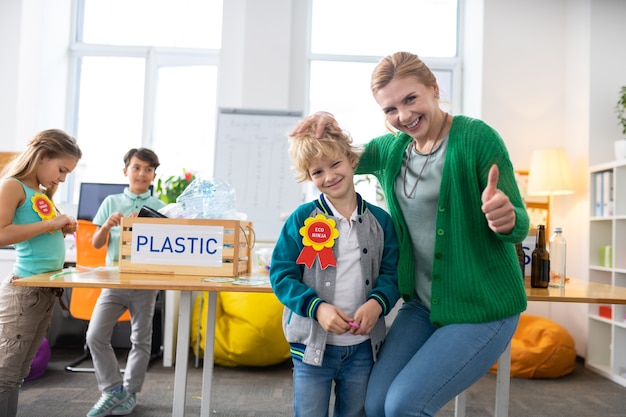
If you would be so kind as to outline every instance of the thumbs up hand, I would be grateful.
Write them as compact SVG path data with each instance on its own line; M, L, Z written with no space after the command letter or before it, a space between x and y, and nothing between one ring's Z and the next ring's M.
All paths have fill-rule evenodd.
M514 208L507 195L497 188L499 173L498 167L494 164L490 169L488 176L488 180L487 185L483 192L481 197L482 205L482 210L485 215L489 228L495 232L505 234L510 233L515 225L516 218Z

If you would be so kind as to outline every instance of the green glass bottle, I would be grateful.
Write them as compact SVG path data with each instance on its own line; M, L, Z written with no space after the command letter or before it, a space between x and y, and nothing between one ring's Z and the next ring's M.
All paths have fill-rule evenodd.
M547 288L549 284L550 260L548 251L546 247L546 242L545 225L537 225L536 246L532 253L531 264L531 287L536 288Z

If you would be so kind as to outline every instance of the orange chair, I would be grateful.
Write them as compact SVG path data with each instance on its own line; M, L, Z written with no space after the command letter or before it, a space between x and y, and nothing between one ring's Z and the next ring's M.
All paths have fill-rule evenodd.
M97 249L92 245L92 239L94 234L97 229L96 225L89 221L81 219L77 220L78 226L76 233L76 263L79 265L89 267L96 267L105 265L106 261L106 257L107 247L106 243L101 248Z
M95 268L106 264L106 243L102 248L98 249L94 248L92 244L92 238L98 226L89 221L79 219L76 234L76 262L78 267L82 266ZM101 288L73 288L71 294L69 309L72 318L89 321L93 312L96 302L101 292ZM81 372L93 372L93 368L76 368L77 365L90 358L90 355L87 344L85 342L83 354L65 367L66 371ZM130 321L130 315L127 310L118 321Z

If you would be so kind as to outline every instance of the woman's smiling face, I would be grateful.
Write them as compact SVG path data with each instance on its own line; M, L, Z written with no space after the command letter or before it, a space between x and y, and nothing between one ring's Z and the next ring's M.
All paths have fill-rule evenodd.
M417 77L409 76L402 78L393 78L390 82L375 93L374 97L383 111L387 120L394 128L403 132L418 140L436 136L439 126L438 118L440 111L438 97L438 86L429 87L420 82Z

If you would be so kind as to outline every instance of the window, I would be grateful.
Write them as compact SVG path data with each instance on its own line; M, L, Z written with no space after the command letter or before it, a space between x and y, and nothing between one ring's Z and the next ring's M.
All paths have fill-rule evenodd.
M377 132L384 133L383 116L371 94L369 87L371 73L380 58L396 51L405 50L418 54L435 73L441 88L442 98L453 108L461 91L457 82L460 78L458 58L458 9L457 0L391 0L383 2L375 0L310 0L311 14L309 104L309 111L327 110L335 114L343 128L350 132L356 142L361 143L373 137Z
M81 0L78 8L82 32L79 41L89 44L100 45L135 46L139 45L160 47L214 49L219 49L221 44L221 33L222 1L209 0Z
M382 57L403 49L415 53L428 64L435 74L440 85L442 102L447 103L451 111L458 112L460 104L460 73L458 37L459 5L457 0L387 0L383 2L376 0L309 0L311 33L310 37L309 112L326 109L335 115L341 127L350 133L356 143L363 143L377 135L386 133L383 114L372 96L369 86L371 74L375 66ZM367 200L376 201L375 190L359 190ZM361 181L357 178L360 183L372 183L368 181Z
M74 61L73 86L70 103L70 115L83 156L79 164L70 196L77 203L79 182L124 182L122 157L129 148L145 146L153 149L159 156L161 164L156 176L179 174L184 169L212 173L215 126L218 53L221 45L222 0L77 0L75 10L75 41L71 47Z

